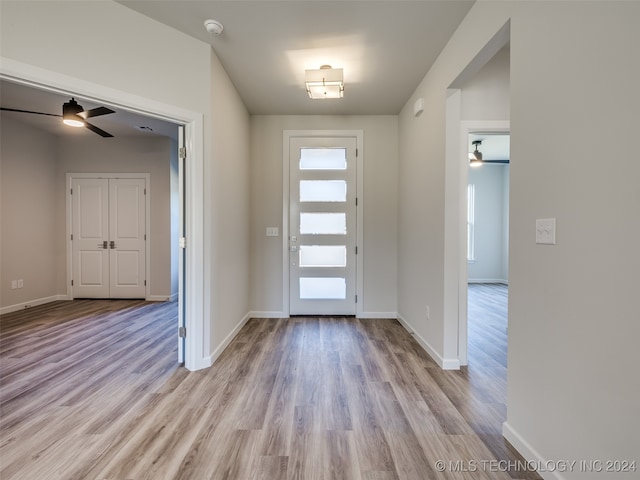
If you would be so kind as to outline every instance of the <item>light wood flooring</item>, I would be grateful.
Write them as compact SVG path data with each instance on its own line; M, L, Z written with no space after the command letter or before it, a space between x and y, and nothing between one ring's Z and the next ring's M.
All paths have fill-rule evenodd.
M0 323L1 422L0 427L0 477L4 480L226 479L231 480L325 479L366 480L413 479L499 479L540 477L521 471L502 472L498 461L520 459L499 433L505 416L505 371L503 359L493 360L491 350L502 337L499 327L478 327L479 333L489 330L489 336L470 345L471 366L460 371L441 371L396 320L363 320L333 317L250 320L211 369L190 373L176 363L176 304L135 301L80 300L72 302L59 302L3 316ZM437 460L445 461L445 472L438 472Z

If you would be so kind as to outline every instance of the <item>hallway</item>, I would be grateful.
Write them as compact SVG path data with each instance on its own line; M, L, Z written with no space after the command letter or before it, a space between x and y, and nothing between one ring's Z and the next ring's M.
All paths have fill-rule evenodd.
M477 341L473 365L460 371L442 371L397 321L335 317L250 320L211 368L192 373L176 365L174 344L175 304L132 301L79 301L56 303L3 316L0 359L3 366L1 478L120 479L346 479L479 479L540 478L527 471L500 471L501 465L521 459L500 435L505 414L503 369L479 354L494 340Z

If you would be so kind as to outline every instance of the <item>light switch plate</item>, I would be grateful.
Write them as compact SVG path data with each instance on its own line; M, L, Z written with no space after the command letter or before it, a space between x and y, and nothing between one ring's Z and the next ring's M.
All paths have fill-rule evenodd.
M546 219L536 219L536 244L556 245L556 218L548 218Z
M279 231L278 227L267 227L266 230L266 236L271 237L275 237L279 236Z

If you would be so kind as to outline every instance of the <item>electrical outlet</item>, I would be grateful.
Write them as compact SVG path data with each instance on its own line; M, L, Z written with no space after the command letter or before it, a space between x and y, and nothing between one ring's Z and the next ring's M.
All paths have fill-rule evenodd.
M430 320L430 308L427 304L426 309L426 319L429 320Z
M18 289L22 289L24 286L24 281L23 279L19 279L18 281L17 279L17 287Z
M11 289L16 289L18 288L17 284L17 280L12 280L11 283Z

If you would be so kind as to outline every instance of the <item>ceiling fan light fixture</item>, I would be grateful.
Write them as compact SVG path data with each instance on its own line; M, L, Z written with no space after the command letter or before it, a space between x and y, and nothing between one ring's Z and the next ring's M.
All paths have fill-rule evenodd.
M305 70L305 86L310 99L319 99L342 98L344 95L344 90L343 69L334 69L329 65L322 65L318 70Z
M75 127L82 127L86 126L84 121L81 117L75 116L68 116L64 118L63 119L63 123L68 126Z
M481 140L476 140L471 143L476 147L474 151L470 153L470 166L473 167L478 167L482 165L483 165L483 157L482 152L478 151L478 145L479 145L483 144Z
M85 120L78 114L84 111L83 107L76 102L73 97L69 102L63 104L63 124L74 127L85 127Z

